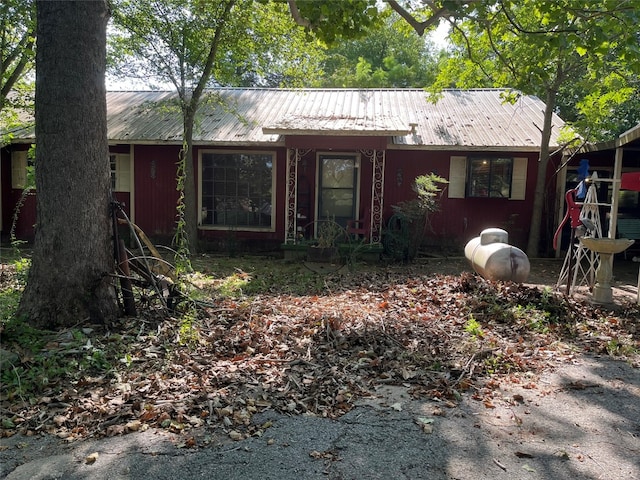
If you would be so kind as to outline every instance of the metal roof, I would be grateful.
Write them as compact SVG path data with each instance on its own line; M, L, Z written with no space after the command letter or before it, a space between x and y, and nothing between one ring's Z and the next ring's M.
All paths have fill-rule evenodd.
M539 149L545 104L535 96L522 96L514 105L504 101L499 89L445 90L436 102L430 101L426 92L420 89L279 89L257 88L214 88L206 91L197 118L193 143L203 145L284 145L283 135L380 135L392 137L389 148L442 149L446 148L473 149L481 148L535 150ZM107 92L108 134L110 143L182 143L182 122L175 92L145 91ZM557 145L559 131L564 122L554 114L551 147ZM15 141L33 139L33 128L16 132Z

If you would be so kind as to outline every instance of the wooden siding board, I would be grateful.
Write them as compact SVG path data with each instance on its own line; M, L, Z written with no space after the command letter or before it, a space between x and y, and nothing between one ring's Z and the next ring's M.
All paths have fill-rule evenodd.
M136 146L134 152L135 160L134 164L135 192L135 207L137 223L150 237L165 238L171 237L175 230L176 208L178 196L176 189L176 164L178 159L179 147L173 146Z

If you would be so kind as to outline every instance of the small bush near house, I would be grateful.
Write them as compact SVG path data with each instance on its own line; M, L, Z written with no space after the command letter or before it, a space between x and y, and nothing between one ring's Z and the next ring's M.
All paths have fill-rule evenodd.
M443 191L441 185L448 184L447 180L433 173L416 177L412 186L417 198L391 206L395 216L390 220L387 235L387 253L397 260L410 261L414 259L423 240L426 230L430 227L429 218L432 213L438 211L440 198Z

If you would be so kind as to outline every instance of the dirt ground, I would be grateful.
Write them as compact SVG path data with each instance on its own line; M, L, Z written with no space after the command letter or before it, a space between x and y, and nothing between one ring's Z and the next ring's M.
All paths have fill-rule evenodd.
M357 407L335 420L303 415L290 416L267 411L254 420L272 425L263 438L250 438L235 442L222 438L213 438L209 445L195 450L184 448L184 437L157 429L97 440L91 439L69 443L51 436L26 437L19 435L0 440L0 477L9 480L145 480L151 478L162 480L181 478L296 480L388 479L393 478L441 480L640 480L640 378L638 367L602 356L576 355L569 353L541 375L532 375L527 383L504 382L493 385L493 397L490 403L465 395L455 408L434 400L413 398L403 386L382 386L370 397L359 401Z
M637 294L639 279L640 262L633 262L632 257L625 259L621 256L614 259L612 286L613 290L614 302L629 301L637 301ZM558 288L563 293L566 288L565 283L558 285L559 278L565 259L535 259L530 261L530 274L525 284L543 287ZM425 257L420 259L419 263L430 273L450 274L456 275L466 271L474 271L467 259L458 257L452 258ZM581 299L591 299L591 294L587 286L582 285L574 289L572 294Z
M218 436L196 449L187 449L184 436L156 428L111 438L67 441L51 435L21 436L0 439L0 477L11 480L192 478L257 479L370 479L403 478L411 479L574 480L640 480L640 364L611 358L606 355L584 354L569 349L555 353L544 371L487 383L482 391L469 390L453 405L441 399L416 398L405 385L381 386L369 398L359 399L355 408L335 420L307 415L285 415L268 409L252 421L272 425L263 437L251 437L236 442ZM612 310L626 302L636 302L639 263L615 259ZM563 260L533 260L527 284L555 288ZM463 258L425 258L415 267L426 273L456 275L472 269ZM585 287L574 293L588 301L591 293Z

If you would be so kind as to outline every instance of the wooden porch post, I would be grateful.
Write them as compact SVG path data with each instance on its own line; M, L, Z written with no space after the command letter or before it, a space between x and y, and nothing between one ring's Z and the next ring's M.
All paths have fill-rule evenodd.
M618 215L619 194L621 185L621 178L623 155L623 147L617 146L615 153L614 170L613 175L612 194L610 212L609 225L608 238L616 238L617 219Z

